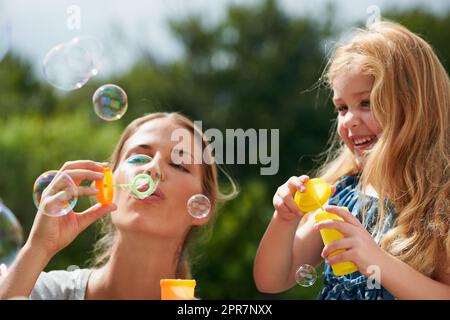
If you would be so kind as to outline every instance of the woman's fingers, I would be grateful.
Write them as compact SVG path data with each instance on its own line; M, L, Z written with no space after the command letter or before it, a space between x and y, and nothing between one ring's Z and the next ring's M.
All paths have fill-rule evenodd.
M82 186L84 187L77 187L77 190L78 196L96 196L98 193L98 189L97 189L94 187L88 187Z
M103 163L93 161L89 160L77 160L75 161L69 161L65 163L61 169L62 170L81 169L85 169L95 171L102 171L105 167L109 165L107 162Z
M103 216L117 209L116 205L112 203L107 205L103 205L103 204L98 203L83 212L79 213L75 213L77 216L77 218L80 230L81 231L88 227L91 224Z
M71 170L65 170L64 172L66 173L75 181L92 180L102 180L104 176L105 175L101 172L97 172L89 170L83 169L75 169Z

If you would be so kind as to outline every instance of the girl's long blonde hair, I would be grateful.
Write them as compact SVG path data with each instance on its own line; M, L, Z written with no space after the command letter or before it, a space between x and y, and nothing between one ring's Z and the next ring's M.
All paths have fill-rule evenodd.
M337 74L355 66L364 74L373 76L374 82L370 97L371 111L383 130L372 151L368 154L363 170L359 170L353 155L347 147L334 139L333 151L318 173L331 183L335 183L341 176L361 173L361 190L365 190L365 186L372 185L379 195L379 212L376 231L379 230L386 216L384 203L386 199L394 206L397 214L395 226L382 238L381 246L389 252L425 275L436 278L438 261L447 261L450 257L450 238L449 234L450 218L450 139L449 134L450 100L450 83L448 75L430 45L421 38L397 23L383 21L374 24L367 30L359 30L349 43L336 47L324 73L325 81L332 87L333 80Z
M215 218L214 212L218 203L231 199L237 195L237 187L233 180L222 170L231 183L232 187L232 191L228 194L221 193L219 189L217 166L210 151L208 140L198 127L197 128L191 120L184 116L178 113L168 113L160 112L146 115L137 119L130 123L124 131L111 157L111 168L113 172L119 164L123 148L127 140L138 130L140 126L154 120L164 118L169 118L176 124L191 131L194 136L201 137L202 145L202 154L207 150L208 161L202 161L201 168L202 190L203 194L207 196L211 204L211 217L207 223L207 225L191 227L186 237L182 248L180 248L180 254L175 277L185 279L191 278L191 266L192 244L194 239L199 236L199 232L202 231L206 238L210 237ZM94 247L94 257L92 260L93 267L99 267L107 263L110 257L116 231L115 227L111 221L110 215L108 215L101 220L101 232L102 236L96 243Z

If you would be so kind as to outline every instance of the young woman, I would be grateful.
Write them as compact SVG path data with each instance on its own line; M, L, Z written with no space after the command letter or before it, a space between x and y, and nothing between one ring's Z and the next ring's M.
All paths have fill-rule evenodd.
M214 161L203 161L204 154L212 160L212 155L207 153L207 141L189 119L176 113L155 113L136 119L125 130L112 156L110 165L83 160L66 163L62 168L78 184L85 179L94 180L103 180L102 167L109 165L117 182L130 181L136 174L151 172L158 166L161 173L161 179L155 193L143 199L134 196L130 189L116 188L113 203L109 205L96 204L83 213L69 212L66 216L52 217L38 212L28 240L0 284L0 299L18 296L28 296L32 299L160 299L160 279L191 279L189 245L199 228L212 223L217 202L228 199L235 195L235 186L231 195L222 195L218 187L217 168ZM96 246L97 257L93 268L70 271L53 271L46 273L42 271L54 255L72 242L80 232L106 214L106 233ZM187 210L188 199L195 194L204 194L211 201L211 214L198 220L190 216ZM179 129L186 130L192 138L176 141L172 140L172 133ZM95 195L98 191L92 187L78 187L79 195ZM182 156L183 161L173 161L175 154Z

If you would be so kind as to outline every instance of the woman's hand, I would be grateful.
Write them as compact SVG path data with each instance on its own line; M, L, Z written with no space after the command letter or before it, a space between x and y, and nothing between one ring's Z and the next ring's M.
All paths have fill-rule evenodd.
M335 229L344 235L344 238L333 241L324 247L321 256L326 259L326 263L330 265L342 262L349 261L353 262L361 273L368 277L372 274L370 266L378 264L382 257L386 254L384 250L380 248L356 217L355 217L345 208L334 206L327 206L323 209L330 213L333 213L343 218L345 221L333 220L324 220L315 224L315 229ZM346 251L327 258L330 254L339 249L346 249Z
M294 201L294 196L297 191L304 192L306 191L305 183L309 182L309 178L307 175L303 175L299 177L294 176L288 179L286 183L282 185L278 188L276 193L273 198L273 204L276 211L275 214L284 220L288 221L299 220L305 213L301 212L298 207Z
M61 192L53 194L46 189L42 195L39 208L29 237L27 241L32 247L38 246L50 255L54 255L73 241L77 235L95 221L109 212L113 211L117 208L114 204L106 205L97 204L80 213L72 211L63 216L51 216L41 213L58 206L58 201L65 197L71 196ZM99 163L87 160L80 160L65 163L61 170L72 178L76 185L76 189L77 196L93 196L97 194L98 190L93 187L84 187L78 185L84 180L103 180L102 168L105 167ZM55 180L54 187L60 183L58 175L53 179Z

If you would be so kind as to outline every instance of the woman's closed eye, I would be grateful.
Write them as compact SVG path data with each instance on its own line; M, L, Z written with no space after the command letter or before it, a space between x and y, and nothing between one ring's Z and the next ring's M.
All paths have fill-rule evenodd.
M187 173L190 173L190 171L184 166L182 164L170 163L171 166L174 167L179 170Z
M133 154L135 155L131 155L126 161L130 164L143 164L148 163L152 161L152 159L150 156L143 154Z

